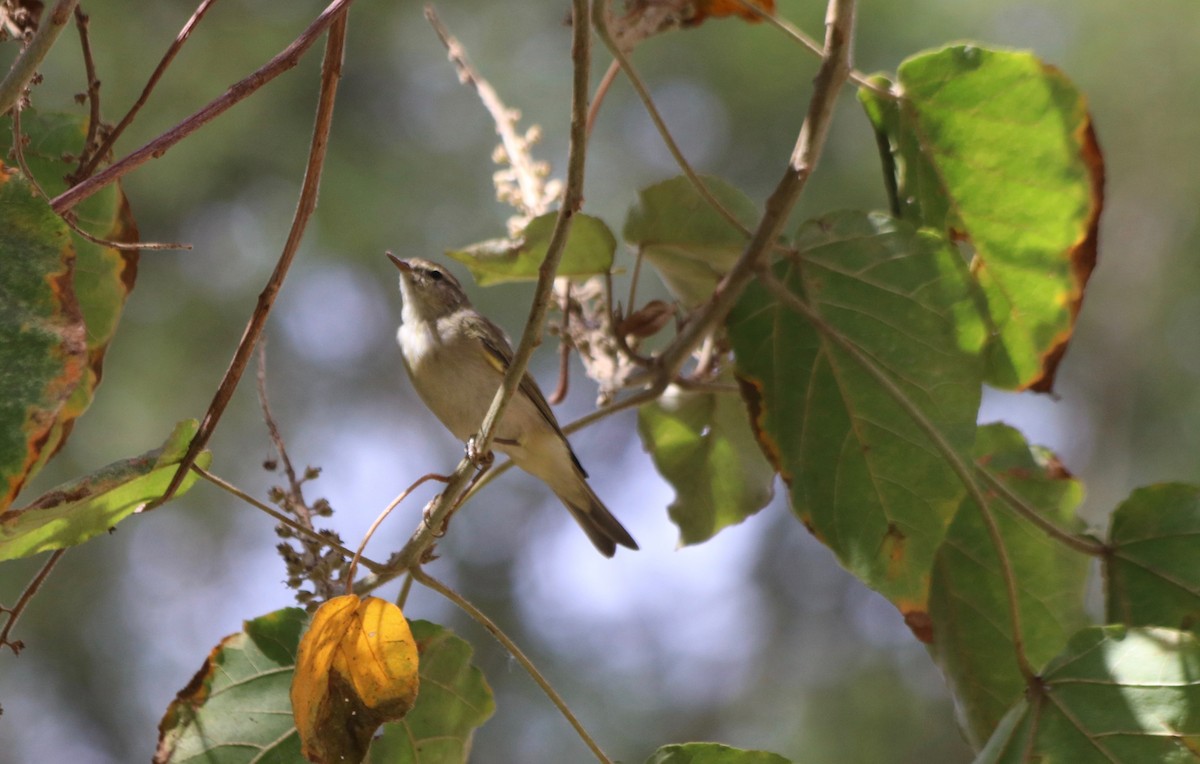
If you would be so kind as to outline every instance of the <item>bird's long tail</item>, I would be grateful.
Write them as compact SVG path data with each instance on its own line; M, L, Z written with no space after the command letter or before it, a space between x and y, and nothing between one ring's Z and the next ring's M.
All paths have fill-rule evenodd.
M628 532L604 505L582 476L571 492L555 492L599 551L607 557L612 557L615 553L617 544L635 550L639 549L637 543Z

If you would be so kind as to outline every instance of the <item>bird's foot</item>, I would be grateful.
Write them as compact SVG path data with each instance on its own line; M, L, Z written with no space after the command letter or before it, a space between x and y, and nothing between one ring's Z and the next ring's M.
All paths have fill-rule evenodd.
M490 450L484 452L480 451L475 438L473 435L466 443L466 458L475 466L477 470L483 470L489 468L494 461L494 453Z

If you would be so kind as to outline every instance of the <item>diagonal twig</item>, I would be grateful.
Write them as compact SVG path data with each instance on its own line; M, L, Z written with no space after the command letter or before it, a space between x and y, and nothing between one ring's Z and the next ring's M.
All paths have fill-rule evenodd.
M432 590L440 594L461 609L474 620L485 628L526 671L552 702L596 757L603 764L612 764L612 762L599 746L568 706L565 701L512 639L480 609L452 588L417 567L411 571L412 578Z
M193 30L216 0L202 0L169 47L152 74L137 100L121 120L105 137L101 144L80 168L75 177L75 183L91 175L146 102L152 91L167 68L188 38Z
M294 67L322 33L329 29L341 18L353 0L334 0L292 43L255 72L233 85L223 94L195 113L161 135L104 170L66 190L51 201L52 208L60 214L149 160L160 157L175 144L253 93L282 73Z
M338 11L331 20L322 69L320 90L312 140L302 188L290 231L276 266L262 292L232 359L200 426L165 493L152 506L158 506L171 498L211 436L243 374L275 300L301 242L306 226L316 206L321 175L327 149L337 85L340 79L346 31L346 8L351 0L337 0L321 16L326 17L336 5Z
M65 547L54 551L43 566L27 586L13 607L0 609L8 614L8 619L0 633L0 648L7 646L17 655L24 646L20 640L13 640L11 636L17 622L26 608L66 551Z
M610 0L596 0L593 9L593 19L598 35L634 88L656 128L672 156L692 185L705 201L736 229L745 235L750 236L751 232L712 192L687 161L654 103L649 91L619 45L614 41L607 28L606 9Z

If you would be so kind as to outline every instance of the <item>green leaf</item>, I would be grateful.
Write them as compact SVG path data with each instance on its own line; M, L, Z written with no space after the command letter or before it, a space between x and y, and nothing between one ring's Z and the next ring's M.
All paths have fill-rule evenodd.
M739 523L768 504L773 496L774 470L758 448L743 402L735 395L707 392L691 392L671 385L661 397L639 408L638 429L644 446L650 453L659 472L676 490L676 498L669 508L671 519L680 529L682 546L703 542L725 527ZM732 381L729 375L723 375L722 381Z
M289 693L297 646L308 616L299 608L286 608L244 623L244 630L222 640L205 661L200 670L172 701L159 725L159 739L154 764L182 764L186 762L272 762L276 764L304 763L293 721Z
M689 743L662 746L647 760L647 764L790 764L789 760L777 754L763 751L743 750L716 743Z
M1006 716L976 760L976 764L1015 764L1035 761L1080 764L1123 762L1153 762L1160 764L1194 762L1200 746L1200 646L1194 634L1158 628L1127 629L1121 626L1087 627L1072 638L1065 651L1046 666L1039 682Z
M867 91L861 97L877 130L886 135L892 155L902 216L968 240L975 250L972 268L985 292L995 336L986 353L986 381L998 387L1049 391L1073 327L1096 256L1096 234L1102 203L1103 165L1083 96L1061 72L1027 53L958 45L908 58L897 71L902 101L890 103Z
M385 724L382 736L372 744L369 760L377 764L460 764L468 760L474 731L494 713L495 706L491 690L479 669L470 663L473 652L469 644L441 626L420 620L410 623L420 654L420 691L415 705L402 722Z
M72 232L69 236L76 254L71 284L86 328L87 360L81 379L59 412L51 432L45 437L35 471L62 446L74 422L89 406L102 374L103 358L116 329L125 301L135 282L138 258L137 251L120 250L95 243ZM79 152L86 138L86 119L80 116L59 113L41 114L29 109L22 111L22 134L29 141L23 151L28 166L42 188L51 197L68 188L64 176L75 170L75 162L66 158ZM118 184L110 184L73 208L76 224L100 240L122 242L138 241L138 233L127 202ZM11 118L0 118L0 156L7 156L11 148Z
M1105 561L1106 609L1108 622L1135 626L1156 625L1195 631L1200 628L1200 487L1175 482L1136 489L1116 510L1111 517L1109 540L1110 553Z
M884 179L888 188L893 215L918 227L929 227L941 231L962 230L953 214L946 189L933 163L924 152L912 110L903 99L886 97L868 88L860 88L859 98L875 130L885 168ZM892 90L895 84L885 77L877 75L870 78L872 83L882 90Z
M542 215L531 221L516 240L496 239L485 241L457 250L448 250L447 255L467 266L478 284L485 286L511 281L537 280L539 268L545 257L558 214L554 212ZM598 218L579 213L573 216L566 244L557 273L561 276L580 277L607 273L611 268L616 245L615 238L605 223Z
M788 485L793 510L854 574L889 598L905 613L924 614L933 557L966 491L940 451L896 397L828 334L837 333L869 359L955 451L965 456L973 445L980 394L979 348L984 337L961 258L939 237L879 214L843 213L806 224L797 235L798 259L788 258L775 265L772 273L829 328L824 333L756 281L746 290L728 319L738 375L762 446Z
M162 447L133 458L115 462L87 476L59 486L20 509L11 509L0 514L0 560L12 559L79 544L94 536L108 532L118 523L164 493L198 428L197 420L186 420L179 423ZM196 473L189 473L174 495L179 496L186 492L196 480ZM195 462L203 468L211 462L211 453L205 450Z
M684 175L641 189L637 203L629 210L623 232L624 240L638 247L659 273L670 292L687 307L693 307L707 299L720 279L725 275L747 245L748 237L734 226L705 200ZM756 205L742 192L719 178L704 175L703 181L713 196L746 228L753 227L758 217Z
M1008 596L997 553L978 506L968 498L957 514L934 561L929 610L931 651L952 689L968 737L978 749L1026 687L1017 667L1008 618ZM989 502L1017 585L1024 649L1032 665L1042 665L1063 650L1072 634L1089 622L1082 606L1090 558L1062 545L1014 510L998 495ZM976 460L1046 520L1066 531L1078 533L1082 527L1074 512L1082 499L1082 488L1048 452L1030 448L1017 430L998 423L979 428L975 452Z
M0 164L0 509L6 508L53 450L50 437L66 404L83 378L87 360L85 329L73 287L73 271L76 261L66 226L20 174L8 171Z

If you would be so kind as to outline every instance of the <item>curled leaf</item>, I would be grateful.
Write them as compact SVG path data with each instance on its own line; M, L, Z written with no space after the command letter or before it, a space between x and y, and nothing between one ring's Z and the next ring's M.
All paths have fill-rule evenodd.
M373 596L363 600L355 595L345 595L325 602L314 615L312 624L300 642L291 690L293 713L305 757L314 762L363 761L375 730L385 722L401 719L415 703L419 683L417 648L406 618L397 606Z

